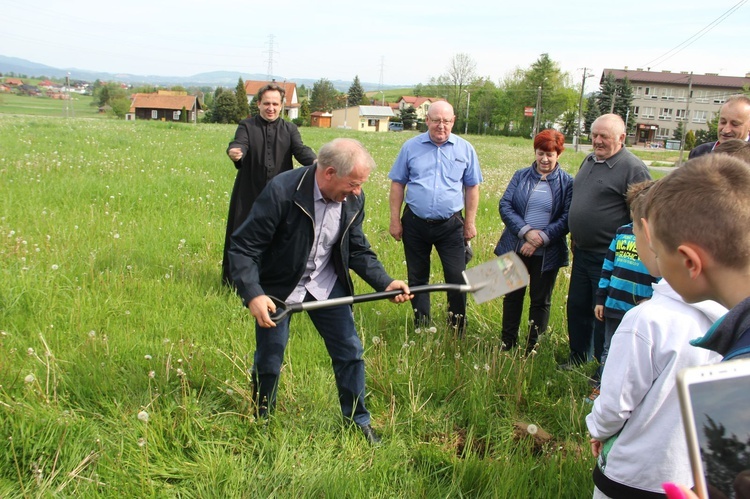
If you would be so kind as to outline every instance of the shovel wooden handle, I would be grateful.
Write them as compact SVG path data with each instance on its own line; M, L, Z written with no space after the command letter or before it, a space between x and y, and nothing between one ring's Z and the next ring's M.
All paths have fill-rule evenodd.
M394 290L351 296L316 301L288 304L272 296L269 296L276 306L276 312L269 315L272 321L277 322L292 313L341 305L346 305L357 303L393 298L403 293L402 289ZM473 287L467 284L433 284L410 287L410 293L415 294L439 291L448 291L473 292Z

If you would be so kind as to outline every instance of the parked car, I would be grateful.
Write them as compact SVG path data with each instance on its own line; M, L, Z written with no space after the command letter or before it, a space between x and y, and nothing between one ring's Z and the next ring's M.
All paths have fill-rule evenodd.
M402 122L390 122L389 125L389 131L403 131L404 127Z

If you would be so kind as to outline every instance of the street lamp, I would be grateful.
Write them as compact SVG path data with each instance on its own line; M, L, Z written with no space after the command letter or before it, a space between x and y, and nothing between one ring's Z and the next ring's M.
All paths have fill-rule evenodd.
M470 101L470 93L469 91L464 89L463 91L467 93L467 103L466 114L465 127L464 134L466 135L468 132L469 111Z

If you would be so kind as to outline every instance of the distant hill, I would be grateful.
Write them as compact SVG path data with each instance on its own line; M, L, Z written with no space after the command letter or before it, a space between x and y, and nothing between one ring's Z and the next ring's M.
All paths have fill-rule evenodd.
M123 73L119 74L86 70L75 68L57 68L14 57L0 55L0 74L12 73L34 77L64 78L69 75L72 80L82 80L92 82L98 79L104 81L116 81L134 85L145 84L164 86L180 85L186 87L194 86L199 87L207 86L212 87L222 86L227 88L236 86L240 76L245 80L267 80L267 74L251 74L228 71L217 71L202 73L185 77L153 75L136 75ZM291 80L299 85L303 84L310 89L319 78L286 78L279 76L274 76L275 81ZM352 81L330 80L338 91L346 92ZM366 91L375 90L379 87L377 83L360 82ZM411 85L382 85L383 89L406 87Z

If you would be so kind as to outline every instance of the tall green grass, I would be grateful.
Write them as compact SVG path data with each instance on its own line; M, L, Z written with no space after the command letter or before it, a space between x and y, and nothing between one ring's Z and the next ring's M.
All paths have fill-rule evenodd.
M592 465L584 423L588 370L562 373L554 368L567 354L564 308L568 270L561 271L555 294L550 333L544 336L538 354L528 357L500 352L501 300L469 306L469 334L461 340L447 327L413 330L411 308L384 301L355 306L355 318L365 346L369 405L376 428L384 434L384 445L372 449L358 433L342 425L329 360L323 344L305 315L295 316L281 380L278 411L266 425L253 420L248 375L254 344L253 321L236 296L220 286L220 265L226 214L235 171L224 151L235 130L233 126L0 116L0 394L0 496L5 497L290 497L580 497L590 495ZM302 138L315 149L338 135L362 139L379 164L366 186L368 201L365 230L390 274L405 279L402 247L388 236L388 169L409 133L365 134L305 128ZM530 140L469 137L476 147L484 172L474 263L488 260L502 228L496 205L513 171L530 163L533 149ZM516 422L535 423L553 436L542 444L513 430ZM568 171L575 171L584 154L566 151L561 158ZM437 318L446 311L444 295L432 295ZM438 263L433 267L433 282L444 281ZM356 279L358 293L372 291Z

